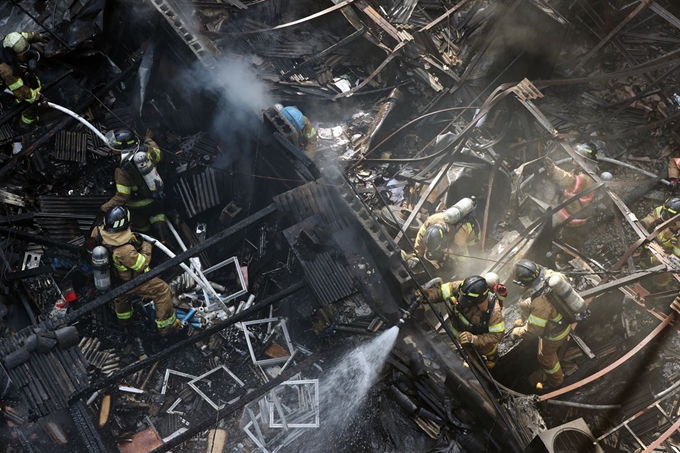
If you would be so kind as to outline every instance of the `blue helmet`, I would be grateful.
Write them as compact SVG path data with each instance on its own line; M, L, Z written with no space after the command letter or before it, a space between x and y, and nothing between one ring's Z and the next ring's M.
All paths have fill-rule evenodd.
M304 120L304 116L301 111L296 108L297 107L287 106L282 109L281 114L299 131L303 131L305 124Z

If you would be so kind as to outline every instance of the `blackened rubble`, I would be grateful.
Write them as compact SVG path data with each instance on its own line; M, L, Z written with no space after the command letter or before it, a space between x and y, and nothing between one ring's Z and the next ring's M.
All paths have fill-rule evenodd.
M680 250L676 243L680 198L675 198L680 170L678 144L680 8L673 1L451 0L246 1L109 0L37 2L17 0L0 4L4 93L0 100L0 435L6 452L39 451L408 452L677 451L678 334ZM113 199L131 211L132 228L102 206ZM124 165L128 156L147 155L156 174ZM134 294L140 287L161 288L149 299ZM165 288L172 294L172 311L162 307ZM107 260L93 262L100 241ZM57 109L63 107L81 116L82 122Z

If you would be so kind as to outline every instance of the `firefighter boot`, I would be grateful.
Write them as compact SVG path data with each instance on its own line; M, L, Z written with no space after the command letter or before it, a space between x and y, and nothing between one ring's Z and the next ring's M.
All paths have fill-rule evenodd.
M168 326L161 329L158 329L159 334L164 337L166 337L174 334L178 332L181 328L181 321L178 319L174 319L174 320L171 325Z

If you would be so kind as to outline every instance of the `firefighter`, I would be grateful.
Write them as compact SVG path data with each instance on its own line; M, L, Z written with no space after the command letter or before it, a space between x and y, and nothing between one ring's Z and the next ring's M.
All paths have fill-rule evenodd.
M42 86L40 81L33 71L34 67L33 61L39 59L40 53L35 48L31 50L31 44L49 42L49 35L35 32L10 32L3 39L0 54L0 76L4 86L0 87L0 91L8 89L12 92L18 102L25 101L32 105L24 110L20 118L19 125L23 128L29 127L37 121L38 117L37 105L43 97L41 90Z
M531 290L530 297L520 301L518 305L521 315L521 319L516 320L511 335L511 339L531 339L539 336L538 361L547 377L548 388L541 383L537 383L537 389L557 388L562 385L564 378L558 356L558 350L565 341L571 330L571 325L563 320L563 316L550 301L548 297L557 297L554 293L549 296L550 288L547 282L551 276L558 273L550 269L547 269L527 259L522 259L515 263L513 269L514 283Z
M471 345L484 357L488 368L493 368L497 357L498 344L505 334L505 326L502 311L502 304L494 291L490 289L485 278L475 275L462 280L442 284L440 287L424 290L427 297L433 303L445 302L448 310L451 314L450 320L452 331L462 345Z
M139 236L131 232L130 225L130 212L125 206L114 206L105 213L104 223L93 230L92 235L98 242L109 250L115 276L122 281L126 282L148 271L152 252L152 244L145 241ZM118 320L123 324L129 323L133 315L133 310L130 300L131 295L135 295L154 300L156 316L156 325L159 333L164 336L174 333L179 329L180 322L176 317L173 305L173 296L168 284L159 278L153 278L114 300L115 311Z
M470 256L470 249L478 244L480 227L476 219L472 213L475 205L474 199L464 198L446 211L432 215L424 222L417 234L414 247L416 254L404 256L413 270L419 262L419 257L424 257L436 270L446 266L447 262L452 262L454 266L459 266L466 257ZM451 216L452 211L456 212L459 206L463 206L462 210L457 211L458 215Z
M148 232L152 229L155 236L162 242L166 243L169 236L164 209L163 194L156 190L150 190L134 161L135 155L140 152L145 152L150 162L155 166L162 160L162 152L155 142L149 137L145 138L144 144L140 144L135 135L130 130L122 129L114 132L111 146L119 152L120 166L115 170L114 179L116 186L116 194L107 202L102 205L100 209L105 213L115 206L125 206L131 211L132 219L132 230L143 232Z
M552 224L559 223L575 215L563 230L563 240L576 248L581 248L585 237L584 230L590 217L585 216L581 217L577 215L580 210L592 203L595 194L591 193L571 203L557 213ZM544 162L546 173L559 187L564 189L563 193L567 200L580 192L595 184L595 180L584 171L575 160L571 161L576 167L574 171L568 172L555 165L551 158L546 158ZM575 145L574 149L579 157L579 163L588 168L596 168L597 158L597 147L591 143Z
M292 106L284 106L276 103L275 108L296 129L301 141L300 146L304 151L305 155L311 159L313 159L316 151L317 143L317 132L316 130L308 118L298 109Z
M676 197L665 200L663 205L657 207L641 220L641 224L646 228L648 232L653 231L657 225L668 220L680 212L680 198ZM678 245L678 236L680 233L680 221L676 221L665 228L655 236L655 241L663 248L664 252L680 257L680 245ZM661 264L658 260L646 246L641 254L640 267L646 269ZM668 287L673 279L671 273L664 273L660 274L655 274L652 278L653 283L661 289Z

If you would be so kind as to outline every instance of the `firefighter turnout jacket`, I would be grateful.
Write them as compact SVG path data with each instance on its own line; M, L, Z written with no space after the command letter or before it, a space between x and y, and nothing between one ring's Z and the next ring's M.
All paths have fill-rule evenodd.
M497 351L497 346L505 334L505 325L501 305L496 299L495 293L489 292L488 308L484 312L477 304L467 308L461 308L458 303L458 289L462 281L443 283L440 287L427 290L427 296L433 303L445 302L453 318L451 322L451 326L455 336L458 337L461 332L467 331L473 334L472 344L481 354L491 358Z
M680 258L680 247L678 243L678 234L680 234L680 222L675 222L659 232L655 238L656 242L660 244L666 253L671 254L671 253ZM641 221L642 225L650 232L654 229L656 225L663 222L662 216L663 206L659 206L652 211L645 217Z
M102 212L106 212L111 208L115 206L126 206L131 209L142 208L151 204L155 201L153 198L143 198L138 192L140 190L136 183L137 179L127 171L119 167L115 169L114 178L116 186L116 194L107 202L103 204L100 208ZM146 152L151 161L156 165L162 160L162 153L159 147L152 139L146 137L144 145L146 148Z
M552 166L547 172L548 176L560 187L564 189L563 194L567 199L571 198L580 192L595 184L595 180L586 173L581 171L575 172L568 172L556 166ZM571 203L556 213L562 221L577 214L582 209L593 201L595 194L590 193ZM568 223L567 227L576 227L585 225L588 221L589 217L581 218L575 217Z
M516 338L523 339L529 339L537 337L541 337L550 341L559 341L567 337L571 329L571 325L563 321L563 317L555 307L550 302L546 293L550 289L546 285L535 292L530 297L519 302L519 308L523 318L527 321L525 325L514 329L513 334ZM547 282L551 276L559 273L546 268L544 281Z
M30 103L35 103L38 99L41 87L39 79L22 63L12 51L0 46L0 77L6 86L18 100ZM41 35L36 32L21 32L21 35L30 43L37 42Z
M550 301L548 295L550 288L546 284L533 293L530 298L520 301L518 306L523 317L527 321L524 325L514 328L511 335L517 338L526 340L539 337L539 343L537 355L537 359L543 371L547 377L548 384L552 387L560 387L564 380L564 376L559 359L558 351L571 331L571 325L563 320L563 316ZM544 282L548 281L552 275L557 274L554 270L546 269Z
M673 158L669 160L669 161L667 169L668 177L670 179L679 179L680 177L680 158Z
M454 259L469 256L469 248L475 245L479 242L479 228L474 218L465 218L462 223L455 225L450 225L445 222L445 213L441 212L430 216L424 223L419 230L416 239L414 248L417 255L421 257L426 257L426 246L424 238L426 230L431 226L437 224L445 226L448 231L445 239L446 247L442 250L444 254L448 253L452 254Z

